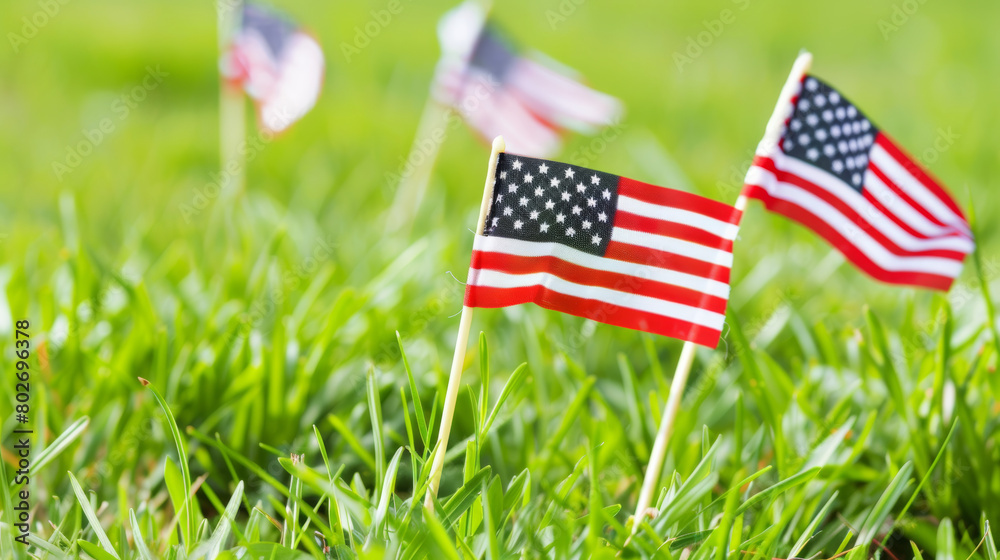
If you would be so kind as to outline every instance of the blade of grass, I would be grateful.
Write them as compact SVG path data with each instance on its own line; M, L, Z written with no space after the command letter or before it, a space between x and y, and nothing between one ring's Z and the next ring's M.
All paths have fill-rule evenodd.
M178 461L181 472L184 489L184 502L183 510L184 522L181 526L184 539L185 550L190 552L195 525L194 509L191 505L192 500L191 493L192 482L186 448L183 437L178 427L175 419L168 405L156 389L146 380L140 377L139 380L141 384L149 389L164 413L165 420L175 444L178 455Z
M147 546L142 535L134 510L130 508L129 511L129 521L132 532L134 546L138 555L141 560L153 560L153 556Z
M0 456L0 498L2 498L3 511L3 515L0 520L6 517L7 521L8 530L0 531L0 545L2 545L0 553L5 553L18 560L23 557L22 553L23 549L14 548L13 527L15 522L13 505L11 499L10 488L6 482L5 460Z
M855 543L856 547L868 546L874 538L882 524L889 515L898 499L909 483L913 468L913 464L907 461L901 468L879 499L871 509L860 529Z
M104 551L112 557L118 559L120 558L115 550L101 525L91 504L82 488L72 472L68 472L72 488L82 511L88 520Z
M208 544L208 548L207 557L212 558L216 556L222 551L222 547L228 538L231 530L231 524L235 522L236 515L239 509L243 493L243 482L240 480L226 507L221 519L219 520Z

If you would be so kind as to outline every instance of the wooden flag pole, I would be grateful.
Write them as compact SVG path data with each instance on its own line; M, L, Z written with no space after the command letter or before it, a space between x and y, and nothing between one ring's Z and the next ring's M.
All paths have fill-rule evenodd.
M433 502L437 494L444 464L453 417L459 394L461 377L463 369L474 308L463 306L442 414L436 449L433 457L427 492L424 502L425 508L433 511ZM492 199L495 180L495 173L499 154L505 151L505 144L502 136L498 136L493 141L476 233L477 237L483 234L487 215Z
M240 148L246 138L246 120L245 95L241 88L233 84L224 76L220 74L220 127L219 131L220 145L220 177L219 186L222 196L233 197L243 191L245 178L245 166L244 155ZM220 59L226 54L231 45L233 36L242 16L243 8L243 0L229 0L218 3L218 34Z
M633 536L637 533L643 518L651 508L652 502L666 456L667 449L696 352L696 344L685 341L674 375L644 477L638 500L632 528ZM785 121L792 110L791 100L798 92L798 85L811 66L812 54L802 50L794 64L789 76L781 91L774 110L766 126L765 133L757 149L757 153L766 153L775 146L780 139ZM742 213L746 208L748 200L742 193L736 201L735 208Z
M697 344L690 342L685 342L677 365L649 461L647 467L637 504L635 518L633 522L632 535L636 534L646 511L650 508L666 455L668 445L683 394L696 352Z
M410 152L402 164L402 176L397 184L393 202L387 215L386 229L388 233L407 233L419 206L425 194L442 145L447 136L446 107L430 97L425 105Z

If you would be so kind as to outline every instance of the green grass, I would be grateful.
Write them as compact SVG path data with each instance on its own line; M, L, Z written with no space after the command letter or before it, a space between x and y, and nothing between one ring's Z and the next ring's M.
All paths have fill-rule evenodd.
M378 558L636 557L690 559L849 558L997 558L995 529L1000 522L1000 381L995 372L998 336L980 287L984 280L998 294L994 137L1000 115L991 108L1000 91L996 2L926 3L886 40L877 23L892 16L894 2L681 4L585 2L553 29L546 15L560 2L495 2L497 16L515 37L582 71L594 85L623 99L628 112L615 138L569 137L560 158L730 202L797 49L811 49L816 73L837 85L912 152L922 155L949 128L958 138L927 162L966 206L975 206L980 253L947 296L880 285L856 272L810 232L752 204L737 243L728 329L718 351L700 350L668 453L654 518L630 518L681 343L528 307L476 311L477 348L470 346L439 499L432 515L422 507L463 293L464 278L488 150L462 126L451 130L412 234L386 236L384 218L394 195L384 176L397 170L410 145L438 52L432 27L449 2L411 3L349 64L339 51L384 3L278 2L314 30L328 53L327 81L318 108L248 161L246 192L225 192L189 220L182 213L218 168L215 24L211 3L78 1L66 4L19 52L0 47L0 178L0 362L4 389L0 404L0 481L14 478L13 320L31 320L32 542L25 551L10 526L18 485L0 484L0 557L90 558L311 557ZM737 17L692 64L677 69L672 55L728 7ZM116 129L60 181L51 167L106 116ZM122 120L111 105L158 64L170 75ZM39 4L25 0L0 5L0 30L18 32Z

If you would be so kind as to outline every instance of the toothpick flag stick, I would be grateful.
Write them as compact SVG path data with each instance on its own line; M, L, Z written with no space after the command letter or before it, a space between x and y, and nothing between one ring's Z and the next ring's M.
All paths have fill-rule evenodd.
M659 481L669 442L696 352L696 344L685 341L675 372L651 453L637 503L635 518L633 522L632 535L636 534L646 513L650 508ZM780 93L778 102L767 124L764 136L758 147L758 152L777 143L781 137L783 126L792 109L791 100L797 93L799 84L811 65L812 57L810 53L803 51L796 60L788 78ZM741 193L734 207L742 213L745 209L748 200Z
M473 308L463 306L453 359L442 414L436 450L433 456L428 488L424 503L426 508L432 509L434 499L437 495L449 439L451 426L458 397L473 313ZM505 152L505 144L502 136L498 136L493 141L476 233L477 237L483 234L487 215L493 195L496 169L500 153Z
M246 121L245 96L242 88L220 73L220 175L221 179L219 187L221 192L234 194L243 191L245 162L240 147L246 137ZM243 0L231 0L218 3L218 35L220 58L224 57L229 50L243 11Z
M446 108L432 98L429 98L422 115L410 153L402 164L401 175L397 185L393 203L388 213L386 228L388 233L406 233L426 192L441 147L447 135L446 124Z

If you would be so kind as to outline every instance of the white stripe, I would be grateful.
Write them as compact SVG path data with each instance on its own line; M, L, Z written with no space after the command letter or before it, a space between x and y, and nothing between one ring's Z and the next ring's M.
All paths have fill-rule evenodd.
M547 273L535 273L520 275L514 275L487 269L471 269L470 274L470 284L477 286L499 288L512 288L542 286L552 291L569 296L601 301L608 304L685 321L716 330L721 331L725 319L724 315L699 308L641 295L618 291L601 287L576 284Z
M733 256L731 252L725 251L686 241L669 237L615 227L612 231L611 239L614 241L671 253L730 268L733 262Z
M528 257L538 257L551 256L582 267L627 275L689 289L728 300L731 287L726 283L689 274L647 265L635 264L589 254L559 243L524 241L510 238L477 236L474 243L474 250Z
M959 216L936 195L905 169L903 165L879 145L875 143L870 153L871 162L886 174L889 179L918 203L927 209L944 224L951 225L964 232L968 232L968 227L964 219Z
M787 156L782 153L776 153L771 156L777 168L800 177L816 185L841 200L859 214L861 218L887 237L900 248L907 251L919 251L940 249L958 251L966 253L972 252L972 244L966 239L954 237L941 237L929 239L922 239L914 236L903 229L877 208L859 192L836 176L799 159Z
M869 190L875 198L889 210L897 215L914 229L923 234L929 236L940 237L961 235L952 228L943 227L931 221L902 198L869 169L866 173L864 181L865 188Z
M739 226L695 212L664 205L654 204L625 196L619 195L617 208L633 214L660 220L681 223L698 228L728 240L735 240L738 234Z
M878 267L886 271L901 272L916 272L940 275L953 278L958 276L962 268L962 261L936 257L903 257L893 254L835 208L811 193L791 184L778 182L773 173L766 169L754 165L747 173L746 183L762 187L769 192L772 197L783 200L799 206L823 220L863 253Z

